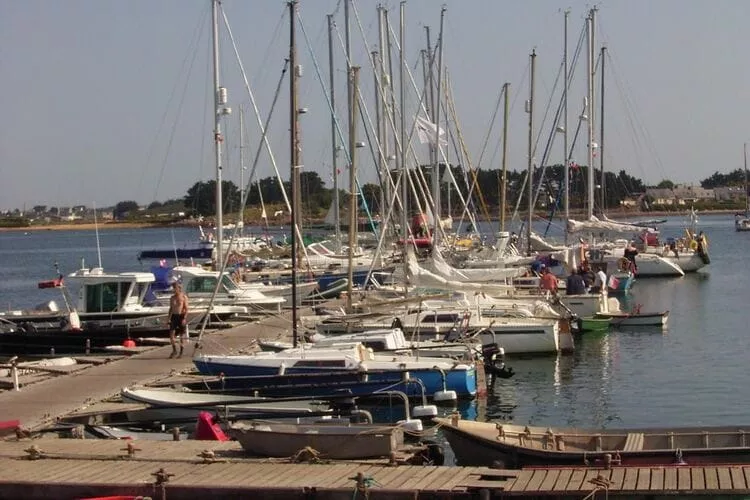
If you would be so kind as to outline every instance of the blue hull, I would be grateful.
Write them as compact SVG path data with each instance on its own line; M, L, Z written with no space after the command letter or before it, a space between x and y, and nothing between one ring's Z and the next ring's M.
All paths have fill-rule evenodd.
M403 371L399 370L390 370L366 372L362 373L350 370L332 372L330 368L319 370L314 368L300 369L287 369L285 375L279 376L278 369L263 367L253 367L206 361L195 359L194 363L200 373L206 375L225 375L224 384L227 389L246 389L259 388L265 395L309 395L316 396L329 395L338 390L349 390L354 395L368 395L378 391L393 390L402 391L413 397L422 396L420 384L404 381ZM476 368L466 370L452 370L446 372L446 389L455 391L459 397L467 398L475 396L477 391ZM409 378L421 381L425 388L425 395L431 397L435 392L444 390L440 371L429 369L409 371Z
M212 259L213 250L208 248L184 248L180 249L158 250L141 251L138 259L170 259L174 258L183 259Z

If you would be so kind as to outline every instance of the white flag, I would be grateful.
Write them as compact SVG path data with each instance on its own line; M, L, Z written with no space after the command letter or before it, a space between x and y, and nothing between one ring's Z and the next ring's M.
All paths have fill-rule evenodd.
M434 145L435 143L435 135L437 127L434 123L427 119L420 116L416 116L416 129L421 143L426 144L428 143ZM445 138L445 132L441 127L439 130L439 142L440 146L447 146L447 141Z

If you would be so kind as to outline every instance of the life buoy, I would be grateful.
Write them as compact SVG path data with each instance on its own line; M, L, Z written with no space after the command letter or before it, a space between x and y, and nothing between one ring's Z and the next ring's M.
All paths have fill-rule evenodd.
M692 250L696 250L698 247L698 242L695 240L691 240L689 244L689 246Z

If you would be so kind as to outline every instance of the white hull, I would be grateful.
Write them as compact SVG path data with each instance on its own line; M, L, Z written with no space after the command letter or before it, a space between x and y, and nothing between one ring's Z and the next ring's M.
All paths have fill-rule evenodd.
M705 263L700 256L693 252L689 253L683 253L678 256L680 257L670 256L663 257L678 266L686 273L695 272L707 265Z
M685 273L679 265L667 259L655 254L639 254L636 258L637 270L636 277L657 277L684 276ZM612 266L612 268L618 268L620 259L622 258L622 254L618 255L607 255L604 259L608 266Z
M483 345L495 343L504 350L506 355L538 354L555 353L560 350L559 328L557 322L531 328L527 326L493 325L491 331L485 330L479 335Z
M596 315L596 317L607 318L612 318L611 326L623 326L627 327L632 326L657 326L663 328L667 326L669 311L661 313L612 313L601 313Z

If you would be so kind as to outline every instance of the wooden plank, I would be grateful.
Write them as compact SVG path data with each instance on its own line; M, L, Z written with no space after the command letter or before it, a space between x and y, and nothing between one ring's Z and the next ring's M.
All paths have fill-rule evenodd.
M543 493L551 491L554 489L554 486L559 477L560 471L556 469L550 469L547 473L546 477L539 487L539 491Z
M410 483L421 477L421 475L425 472L423 466L411 465L404 465L399 468L403 471L401 475L391 481L389 488L398 489L411 489L411 485Z
M701 467L691 467L690 474L691 472L691 489L696 491L705 490L705 482L704 469Z
M664 470L664 491L677 491L677 470L673 467L666 467Z
M339 473L338 477L332 477L324 481L312 483L321 489L321 487L330 488L335 488L347 486L351 486L354 481L349 478L355 477L357 472L363 467L359 464L347 464L339 467Z
M622 490L629 491L635 491L637 486L638 468L626 468L624 478L622 486Z
M597 469L589 469L585 471L585 475L579 489L582 491L590 491L598 487L594 483L590 482L595 479L600 475L600 471Z
M457 485L467 480L474 472L472 468L468 467L464 467L456 474L447 473L449 480L442 484L437 483L431 488L435 491L453 491ZM496 487L503 489L505 482L504 480L496 480L492 479L492 481L496 483Z
M732 481L730 473L729 468L725 466L720 466L722 467L717 467L718 478L719 482L719 488L722 490L732 490Z
M580 490L584 478L586 474L586 470L578 468L573 470L570 480L569 479L567 490Z
M733 466L729 468L732 481L732 486L734 490L742 490L749 489L743 473L742 467L738 466Z
M625 468L619 467L612 470L610 477L611 486L610 484L610 490L621 490L623 484L625 473Z
M561 469L558 478L553 488L554 491L563 491L567 490L567 486L569 482L570 478L572 474L572 469Z
M535 470L527 469L522 471L513 483L508 485L506 491L516 492L525 490L526 486L532 477Z
M643 447L644 439L644 433L628 433L626 439L625 443L623 447L623 451L641 451Z
M746 466L742 466L743 474L745 478L746 483L750 489L750 467Z
M652 491L660 491L664 489L664 469L660 467L658 468L651 468L651 483L650 487Z
M677 468L678 480L678 490L682 491L686 491L691 490L691 475L690 468L682 466Z
M428 489L432 482L439 479L440 475L444 473L441 467L435 467L429 466L424 476L411 487L415 490Z
M706 490L715 491L719 490L718 476L716 467L704 467L705 482L705 486Z
M526 486L525 489L526 492L538 492L541 485L545 478L546 478L547 472L545 469L536 469L533 474Z
M381 484L383 488L389 488L388 484L396 477L400 475L402 472L398 466L391 467L384 467L380 469L375 471L371 475L377 482Z
M638 468L638 479L636 485L636 490L649 490L651 482L651 468Z

